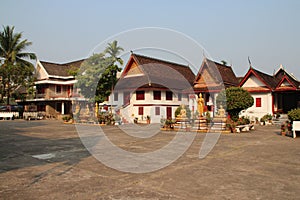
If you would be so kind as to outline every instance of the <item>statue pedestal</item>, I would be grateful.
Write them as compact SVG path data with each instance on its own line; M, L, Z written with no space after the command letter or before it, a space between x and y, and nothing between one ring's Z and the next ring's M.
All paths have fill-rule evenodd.
M212 123L211 130L218 131L226 130L226 119L227 121L226 117L220 116L215 116L212 121Z
M199 132L207 132L208 128L207 125L207 121L206 117L198 117L198 118L194 120L194 123L193 130Z
M174 125L174 129L178 130L182 129L186 129L184 130L190 129L190 120L188 118L184 117L176 117L176 123Z

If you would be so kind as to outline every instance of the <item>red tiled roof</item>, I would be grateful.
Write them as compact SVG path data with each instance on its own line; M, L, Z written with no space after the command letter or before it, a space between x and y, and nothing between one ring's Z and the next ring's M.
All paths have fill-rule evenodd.
M269 92L272 91L268 88L264 87L243 87L243 89L247 90L249 92Z

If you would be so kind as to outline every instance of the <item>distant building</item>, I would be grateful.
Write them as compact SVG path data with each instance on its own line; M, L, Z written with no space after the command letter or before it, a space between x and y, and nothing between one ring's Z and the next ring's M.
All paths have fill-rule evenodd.
M155 123L159 123L162 118L170 119L175 117L175 110L182 104L188 105L189 99L188 94L194 92L192 87L195 76L188 66L162 60L139 55L132 53L127 63L115 88L114 93L109 99L113 98L112 103L124 118L128 121L132 121L136 118L139 120L145 120L148 115L151 119L151 122Z
M74 91L73 86L76 80L74 76L70 75L69 70L79 68L83 60L80 60L72 62L61 64L52 63L38 60L36 64L36 79L35 83L36 89L36 95L34 99L28 99L20 104L28 105L35 104L37 107L37 111L44 112L47 116L52 117L58 117L65 114L72 114L72 101L84 100L84 98L79 95L77 91Z
M261 118L264 114L286 113L292 109L300 107L300 83L294 76L290 74L281 66L273 76L272 76L257 70L252 67L250 67L248 71L240 83L239 86L250 92L254 100L254 105L242 113L244 115Z
M233 71L232 67L204 58L200 69L193 84L194 90L197 95L202 94L205 101L205 106L206 106L204 111L210 112L212 117L216 113L218 108L215 107L216 103L216 99L219 92L223 89L234 86L238 86L239 82L238 79ZM196 101L193 101L193 106L196 107Z
M264 114L286 113L291 109L300 107L300 83L294 76L290 74L281 66L274 75L269 75L251 67L244 77L236 77L232 67L204 58L199 71L196 76L191 70L189 66L132 53L124 69L121 74L113 92L107 100L99 105L99 110L111 111L120 114L125 122L133 122L136 118L140 121L145 121L148 115L151 119L151 123L159 123L162 118L168 119L175 118L175 110L182 104L188 105L193 114L197 109L197 100L200 93L204 96L204 112L209 112L213 117L218 110L215 105L218 93L223 89L234 86L239 86L250 92L254 99L254 105L241 113L252 118L256 117L261 118ZM36 90L36 94L35 98L25 100L19 103L29 107L34 105L37 111L44 112L47 116L58 118L63 115L73 113L72 106L75 102L88 102L85 98L80 95L80 91L76 91L73 87L76 81L75 77L70 74L70 70L78 69L84 60L80 60L72 62L59 64L42 61L37 61L36 66L36 79L35 84Z

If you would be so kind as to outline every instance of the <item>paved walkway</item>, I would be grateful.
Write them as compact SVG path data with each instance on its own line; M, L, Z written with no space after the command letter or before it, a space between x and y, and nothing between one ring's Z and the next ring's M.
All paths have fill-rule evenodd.
M107 167L94 158L83 146L78 136L74 125L63 124L54 120L31 121L15 120L13 121L0 121L0 199L252 199L300 199L300 138L293 139L289 137L279 136L279 128L274 126L257 126L255 131L247 133L222 135L211 153L205 159L199 159L199 150L206 134L200 133L196 134L195 140L185 154L176 161L167 167L151 173L141 174L124 173ZM103 127L112 142L126 150L134 152L149 152L166 145L175 135L171 132L164 132L147 139L135 138L121 133L117 127Z

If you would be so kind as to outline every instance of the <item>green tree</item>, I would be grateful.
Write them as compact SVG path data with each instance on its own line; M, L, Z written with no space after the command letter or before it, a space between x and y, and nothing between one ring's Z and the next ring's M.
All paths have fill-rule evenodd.
M121 68L116 64L123 64L123 60L117 57L123 49L117 45L117 41L112 41L114 42L108 44L108 46L103 53L95 54L83 62L81 66L80 70L77 75L77 82L75 86L81 89L81 94L86 98L90 99L90 101L94 101L100 103L104 101L110 95L113 88L117 81L117 72L121 72Z
M109 54L109 56L113 58L113 64L116 64L116 62L120 64L121 65L123 65L123 61L122 59L118 57L121 52L125 50L122 47L118 46L118 43L115 39L112 43L108 43L108 45L105 50L105 53L108 54Z
M7 99L7 104L9 104L9 100L12 92L19 86L23 86L27 87L32 84L33 80L33 76L34 68L33 64L25 59L36 59L36 55L33 53L24 52L25 49L33 43L26 41L26 39L21 41L22 35L21 33L14 33L14 27L5 26L7 27L3 27L3 31L0 32L0 52L1 64L0 68L1 94L2 99L5 95Z
M293 109L288 112L288 117L292 124L294 120L295 121L300 121L300 108L296 109Z
M252 106L254 102L254 100L250 93L242 88L238 87L231 87L224 90L222 90L218 95L216 99L217 107L220 107L221 104L227 111L231 117L232 121L237 121L239 116L240 111L241 111L248 108Z

